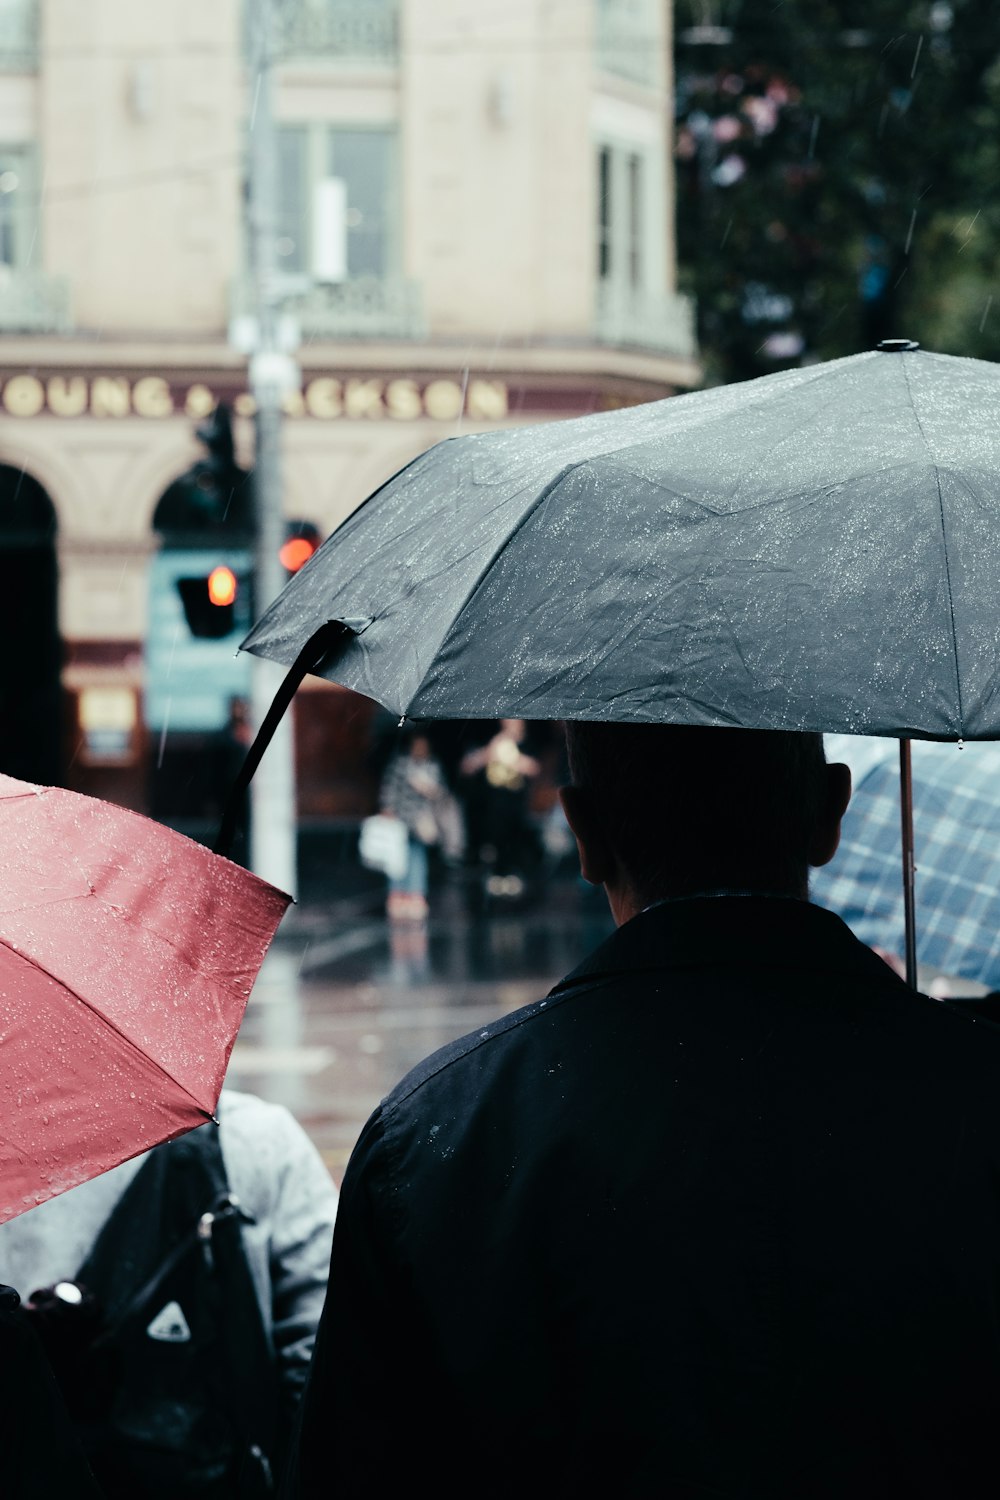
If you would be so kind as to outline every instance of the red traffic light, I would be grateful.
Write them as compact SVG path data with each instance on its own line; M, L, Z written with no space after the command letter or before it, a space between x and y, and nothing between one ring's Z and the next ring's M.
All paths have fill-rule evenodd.
M316 549L315 544L304 537L293 537L284 543L279 552L279 557L282 564L289 572L297 572L311 556Z
M319 531L313 524L303 521L288 522L286 530L286 539L279 551L279 559L289 575L299 571L319 547L322 539Z
M240 587L240 581L232 569L225 565L217 565L209 573L198 576L178 577L175 581L188 626L193 636L210 639L221 639L233 633L237 627L234 608Z
M232 570L226 566L220 565L213 569L207 578L207 589L209 601L214 606L222 607L234 604L238 589L237 579Z

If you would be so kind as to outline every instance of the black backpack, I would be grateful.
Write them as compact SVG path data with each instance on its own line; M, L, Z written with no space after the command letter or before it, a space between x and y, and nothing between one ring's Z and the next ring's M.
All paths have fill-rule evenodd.
M101 1500L101 1494L86 1461L52 1373L15 1289L0 1284L0 1422L4 1500L36 1500L50 1496L76 1500Z
M72 1284L32 1295L35 1318L97 1479L110 1500L261 1500L274 1494L280 1458L275 1451L279 1395L275 1362L243 1245L241 1224L249 1220L229 1191L216 1125L209 1124L153 1150L116 1206Z

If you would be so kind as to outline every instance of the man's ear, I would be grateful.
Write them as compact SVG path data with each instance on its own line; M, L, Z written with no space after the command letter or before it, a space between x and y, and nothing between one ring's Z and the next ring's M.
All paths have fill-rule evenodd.
M586 792L574 785L559 788L558 795L567 821L576 840L581 870L584 879L594 885L602 885L613 876L616 867L615 860L599 820L596 816Z
M814 829L809 851L809 865L815 867L825 865L832 859L839 845L842 819L849 803L852 790L850 767L842 763L833 763L825 767L826 793L822 810Z

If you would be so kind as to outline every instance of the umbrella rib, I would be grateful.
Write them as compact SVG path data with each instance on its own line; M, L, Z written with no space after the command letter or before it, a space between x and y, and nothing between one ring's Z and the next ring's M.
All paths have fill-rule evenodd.
M496 563L531 517L569 475L589 463L590 459L581 459L563 467L539 493L520 517L517 524L504 537L500 544L492 553L468 589L462 602L451 614L447 625L435 650L428 659L432 662L446 639L471 603ZM408 717L410 708L423 685L427 675L425 671L409 701L406 712Z
M939 473L935 467L935 472L941 528L945 575L948 595L949 613L955 672L956 693L960 734L964 729L964 714L956 628L947 537L942 493Z
M192 1101L207 1119L214 1118L212 1111L206 1109L186 1085L182 1083L161 1063L146 1052L121 1028L89 1001L63 980L55 977L41 964L0 935L0 944L61 988L81 1004L107 1028L117 1035L129 1048L154 1067Z
M919 415L909 375L906 366L906 357L900 360L903 367L903 376L911 403L914 419L934 470L937 491L945 576L947 591L955 674L955 684L960 738L964 732L964 716L957 637L946 525L939 468Z

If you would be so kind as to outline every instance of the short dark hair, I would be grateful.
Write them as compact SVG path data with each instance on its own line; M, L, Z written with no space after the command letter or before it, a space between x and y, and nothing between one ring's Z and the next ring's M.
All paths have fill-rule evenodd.
M722 887L803 896L807 895L810 841L825 798L823 735L799 732L653 724L620 724L567 721L564 728L572 783L586 792L610 843L636 890L649 899Z

